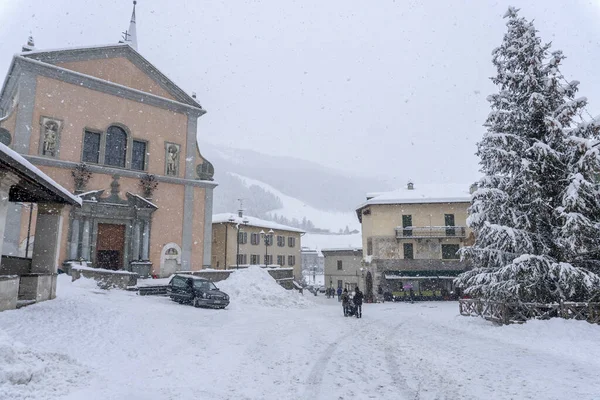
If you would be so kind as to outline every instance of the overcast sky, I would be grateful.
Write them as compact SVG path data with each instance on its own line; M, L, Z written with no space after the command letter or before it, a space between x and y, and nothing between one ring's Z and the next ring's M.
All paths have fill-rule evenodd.
M550 41L567 56L563 69L568 79L581 80L580 94L591 100L588 109L593 116L600 113L600 0L482 1L455 1L361 0L209 0L179 1L139 0L137 7L138 51L190 94L193 90L208 113L199 119L199 138L213 143L306 159L345 171L393 178L402 186L408 177L418 182L471 182L479 175L475 147L484 132L482 125L489 110L485 97L495 89L488 79L493 73L491 50L500 44L506 27L502 17L509 3L521 8L521 15L533 19L544 40ZM0 73L6 74L12 55L20 50L31 30L37 49L116 43L129 22L133 2L126 0L81 1L69 0L0 0Z

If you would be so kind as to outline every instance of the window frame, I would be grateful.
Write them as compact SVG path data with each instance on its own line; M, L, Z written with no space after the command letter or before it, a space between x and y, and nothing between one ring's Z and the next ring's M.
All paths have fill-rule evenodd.
M343 260L337 260L337 270L343 270Z
M254 245L259 245L260 243L260 234L258 233L251 233L251 244Z
M288 266L295 266L296 264L296 262L295 255L288 255Z
M103 147L105 151L102 165L114 168L131 169L130 166L132 146L132 137L130 132L125 126L121 124L116 123L108 126L104 134L104 143ZM109 129L114 127L119 129L123 131L125 135L125 146L124 164L123 166L117 165L112 165L106 164L106 150L108 133Z
M460 246L461 245L457 244L447 243L449 244L442 244L441 247L441 254L442 260L459 260L460 256L456 253L460 250ZM451 258L450 256L449 258L444 257L445 254L448 255L448 251L446 250L445 252L444 248L448 248L449 246L456 247L457 251L453 253Z
M292 247L291 248L295 247L296 243L296 238L292 236L289 236L288 239L288 247Z
M134 138L132 138L131 143L131 152L130 169L134 171L147 171L148 167L148 160L149 156L148 155L148 151L149 141L144 139ZM133 147L135 142L145 143L144 159L143 162L143 169L139 170L140 169L134 169L133 166Z
M277 235L277 246L280 247L285 247L285 236L281 235Z
M414 244L412 243L403 243L403 259L412 260L414 260ZM411 257L407 257L407 254L411 255L409 256ZM407 251L407 249L410 249L410 251Z
M102 165L101 161L104 153L103 146L102 147L103 139L103 132L100 130L88 128L83 128L83 134L80 158L81 162L88 164ZM87 132L99 135L98 152L98 158L97 162L86 161L84 160L85 148L85 142Z

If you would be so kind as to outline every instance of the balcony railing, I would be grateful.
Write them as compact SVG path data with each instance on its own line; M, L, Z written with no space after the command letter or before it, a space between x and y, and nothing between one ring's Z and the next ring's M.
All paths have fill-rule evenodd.
M396 227L395 230L397 239L409 239L432 238L450 238L454 237L459 238L466 238L466 227L462 226L430 226L418 227L410 226L408 227Z

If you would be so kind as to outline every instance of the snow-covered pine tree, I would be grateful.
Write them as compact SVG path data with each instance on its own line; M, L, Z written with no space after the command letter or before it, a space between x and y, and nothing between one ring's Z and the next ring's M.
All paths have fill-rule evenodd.
M597 138L600 128L600 119L585 121L582 115L587 102L586 98L575 98L578 82L567 82L558 68L564 57L560 51L550 52L550 44L543 43L532 23L518 16L518 10L511 7L506 14L508 30L500 47L493 51L493 61L498 73L492 80L499 88L498 92L488 97L492 110L484 125L488 129L478 146L481 167L484 177L478 182L469 211L468 225L476 232L476 240L473 246L463 248L461 256L472 261L474 268L458 277L455 283L468 294L485 299L530 302L585 301L600 291L600 277L592 272L600 258L600 194L596 176L600 169L600 156Z

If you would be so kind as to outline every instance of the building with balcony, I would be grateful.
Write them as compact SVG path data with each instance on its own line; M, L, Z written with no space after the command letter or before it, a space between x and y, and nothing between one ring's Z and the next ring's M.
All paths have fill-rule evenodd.
M267 267L289 268L293 269L294 279L299 283L302 279L301 237L305 232L299 229L250 216L245 216L241 210L237 214L229 213L215 214L212 218L212 267L216 269L226 269L245 268L251 265L255 265Z
M374 275L374 288L381 293L385 291L396 292L412 289L416 292L423 291L453 291L452 279L469 267L466 262L460 261L458 250L473 241L473 234L466 226L467 210L470 205L469 185L446 184L438 185L419 185L409 182L406 187L392 192L368 194L366 201L357 208L357 216L362 225L363 254L364 264L370 268Z

